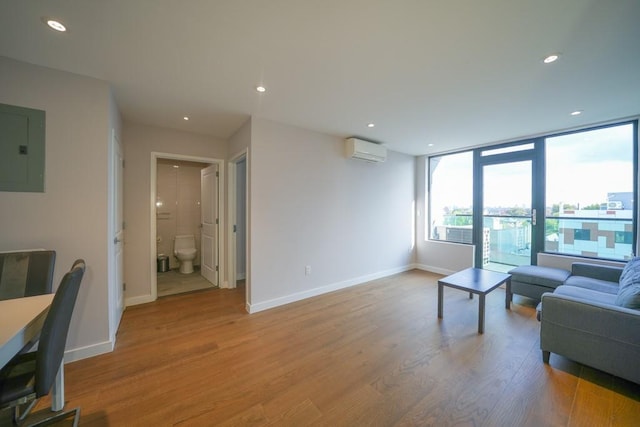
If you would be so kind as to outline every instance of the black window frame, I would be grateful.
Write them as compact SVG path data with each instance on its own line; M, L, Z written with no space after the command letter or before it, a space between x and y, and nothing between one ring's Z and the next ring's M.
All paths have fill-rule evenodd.
M427 180L426 185L428 209L425 224L427 232L425 237L427 241L448 242L447 240L432 239L430 228L432 214L431 209L431 183L429 179L431 175L430 166L432 158L469 152L473 153L473 239L471 243L451 242L452 243L477 245L481 240L482 227L476 225L482 224L481 193L481 181L482 165L493 162L506 161L530 156L533 160L533 179L532 206L536 211L536 221L538 225L534 229L531 264L535 266L537 259L537 254L541 253L578 258L597 259L615 261L622 261L618 259L599 257L595 257L545 250L545 229L547 220L545 200L546 196L545 139L566 135L631 124L633 129L633 194L634 200L632 216L632 231L627 233L631 233L632 255L637 254L638 238L638 227L640 222L638 218L638 118L630 120L624 120L603 125L589 126L567 131L550 133L534 138L530 138L438 154L427 156L425 160L425 169ZM533 143L533 148L529 150L517 150L510 152L482 156L483 151L514 147ZM624 243L628 242L628 235L625 234ZM618 237L617 233L615 237L617 243Z

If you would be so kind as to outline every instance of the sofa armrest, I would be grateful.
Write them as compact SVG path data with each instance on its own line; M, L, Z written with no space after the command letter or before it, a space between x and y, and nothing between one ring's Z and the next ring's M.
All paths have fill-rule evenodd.
M618 267L586 263L576 262L572 264L571 274L574 276L583 276L605 281L618 283L623 270L623 267Z
M542 297L541 321L543 330L545 322L551 324L620 342L624 344L640 347L640 311L570 296L551 293L545 293Z

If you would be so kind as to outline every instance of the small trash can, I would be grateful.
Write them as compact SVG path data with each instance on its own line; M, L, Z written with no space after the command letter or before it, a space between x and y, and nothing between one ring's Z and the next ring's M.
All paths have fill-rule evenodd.
M157 272L165 272L169 271L169 257L165 255L161 254L159 254L157 258Z

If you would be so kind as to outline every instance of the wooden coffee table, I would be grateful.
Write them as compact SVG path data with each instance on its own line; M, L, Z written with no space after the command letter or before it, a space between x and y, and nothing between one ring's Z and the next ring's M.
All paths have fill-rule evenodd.
M496 272L475 268L469 268L438 280L438 318L443 318L443 287L445 286L469 292L469 298L472 299L474 294L479 295L479 306L478 333L484 333L485 310L485 296L490 292L504 283L506 284L506 297L505 305L506 309L510 309L511 295L511 275L503 273Z

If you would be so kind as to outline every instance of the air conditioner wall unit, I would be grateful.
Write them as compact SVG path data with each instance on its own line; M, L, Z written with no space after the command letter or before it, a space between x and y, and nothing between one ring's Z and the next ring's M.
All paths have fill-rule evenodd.
M387 148L381 145L355 138L347 138L345 141L346 153L347 157L372 162L384 162L387 157Z

